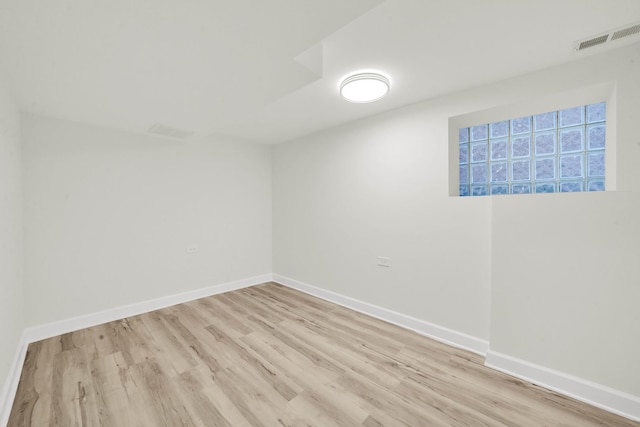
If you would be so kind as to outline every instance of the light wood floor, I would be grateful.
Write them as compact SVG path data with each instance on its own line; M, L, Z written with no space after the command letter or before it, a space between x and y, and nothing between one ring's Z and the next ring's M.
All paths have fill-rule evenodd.
M480 356L448 346L369 317L273 283L267 284L202 299L30 344L9 426L281 426L640 426L628 420L521 381L484 367Z

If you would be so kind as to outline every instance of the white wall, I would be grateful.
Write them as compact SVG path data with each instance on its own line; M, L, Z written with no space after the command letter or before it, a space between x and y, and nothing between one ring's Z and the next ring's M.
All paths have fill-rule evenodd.
M24 324L23 316L24 306L24 299L22 285L22 203L21 170L20 116L2 75L0 75L0 344L0 391L7 382L9 371ZM0 400L0 406L4 403Z
M640 270L633 258L638 254L640 203L637 186L640 181L640 139L637 132L640 107L640 44L593 56L578 56L572 63L416 105L277 146L274 151L274 272L323 288L398 311L490 341L491 350L640 396L640 309ZM449 197L448 121L451 117L512 104L537 103L542 98L587 87L612 83L617 93L612 97L616 119L609 133L617 163L614 178L619 192L594 194L501 196L480 198ZM378 254L391 257L391 268L376 267Z
M495 197L493 212L493 272L491 350L528 361L636 395L640 397L640 309L640 264L638 260L640 236L640 192L582 193L525 197L517 201Z
M485 340L489 338L491 204L488 198L461 199L448 196L448 116L459 110L446 103L431 103L405 109L276 146L274 152L274 273L316 286L446 327ZM377 266L377 256L390 257L390 268Z
M37 325L263 274L271 272L271 147L211 137L181 142L121 132L49 118L25 115L23 122L25 207L25 276L27 300L26 320L28 325ZM200 251L187 255L186 248L194 244Z
M596 82L615 81L615 94L608 107L615 110L616 124L607 134L615 136L615 151L608 151L607 156L615 155L617 165L615 169L616 192L493 198L491 350L522 359L626 392L640 397L640 309L640 264L638 260L640 236L640 137L638 133L638 119L640 115L640 44L630 47L523 78L520 83L534 89L560 88Z

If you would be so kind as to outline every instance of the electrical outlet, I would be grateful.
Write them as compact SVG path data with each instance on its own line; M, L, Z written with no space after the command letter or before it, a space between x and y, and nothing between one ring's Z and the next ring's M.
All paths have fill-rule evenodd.
M189 254L193 254L198 252L199 250L198 246L196 245L191 245L186 247L186 253Z
M390 267L390 258L388 257L378 256L377 259L377 265L379 266L386 267Z

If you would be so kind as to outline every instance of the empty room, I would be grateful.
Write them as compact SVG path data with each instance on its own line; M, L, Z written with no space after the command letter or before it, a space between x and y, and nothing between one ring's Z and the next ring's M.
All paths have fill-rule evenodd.
M633 426L640 427L640 186L640 96L640 2L636 0L109 0L0 0L0 426Z

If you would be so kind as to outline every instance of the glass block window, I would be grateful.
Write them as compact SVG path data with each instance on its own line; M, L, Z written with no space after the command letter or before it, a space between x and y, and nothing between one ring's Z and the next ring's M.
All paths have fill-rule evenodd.
M606 103L593 104L459 129L459 196L594 191L605 191L605 165Z

